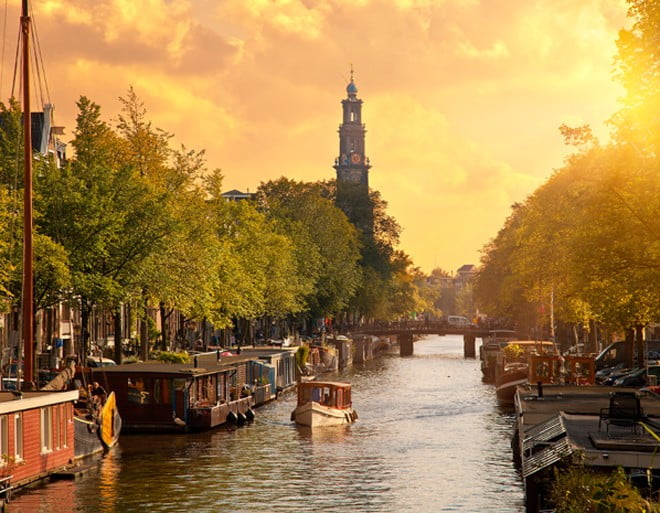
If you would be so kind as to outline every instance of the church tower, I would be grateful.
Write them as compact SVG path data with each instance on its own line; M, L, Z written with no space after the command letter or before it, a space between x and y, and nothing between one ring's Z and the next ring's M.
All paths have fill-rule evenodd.
M339 128L339 137L340 141L339 156L335 161L334 167L337 173L337 185L341 182L365 185L368 189L368 172L370 168L369 160L365 154L365 136L366 130L361 118L362 100L357 98L358 89L353 80L353 72L351 69L351 79L346 89L348 97L342 100L343 114L343 121Z
M373 233L373 206L370 199L368 175L371 165L365 153L365 136L366 130L361 118L362 100L357 98L358 89L353 80L352 68L350 82L346 88L347 98L342 100L343 117L342 123L339 127L339 157L335 159L334 169L336 170L336 205L342 209L352 223L365 235Z

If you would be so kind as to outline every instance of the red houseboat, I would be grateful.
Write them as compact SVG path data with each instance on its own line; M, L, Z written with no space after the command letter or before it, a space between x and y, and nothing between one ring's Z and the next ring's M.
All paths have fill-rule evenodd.
M37 391L33 392L1 391L0 399L0 490L5 496L13 489L48 476L63 469L75 459L74 446L74 404L78 399L79 391L57 392L49 392Z

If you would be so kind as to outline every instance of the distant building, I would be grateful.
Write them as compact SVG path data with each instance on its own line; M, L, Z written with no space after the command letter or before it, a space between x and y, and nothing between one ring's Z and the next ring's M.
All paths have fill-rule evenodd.
M64 131L63 127L54 125L53 110L53 105L49 104L44 104L42 112L31 112L31 139L33 152L38 159L39 155L53 157L58 167L62 166L66 160L66 144L57 137L63 135ZM6 129L7 118L5 115L0 115L0 126Z
M57 137L63 135L64 131L63 127L53 125L53 105L49 104L44 104L42 112L31 112L32 149L42 155L53 157L59 168L66 160L66 145Z
M234 201L251 200L255 199L256 195L255 193L246 192L242 192L238 190L234 189L229 191L222 194L222 197L229 201Z
M477 266L470 264L465 264L459 268L454 276L437 276L430 282L435 287L440 288L440 294L435 306L441 310L444 315L454 314L471 316L476 313L472 293L472 284L477 272Z
M471 282L475 276L477 272L477 267L472 264L465 264L460 267L457 271L454 280L455 285L459 288L461 288L465 285Z

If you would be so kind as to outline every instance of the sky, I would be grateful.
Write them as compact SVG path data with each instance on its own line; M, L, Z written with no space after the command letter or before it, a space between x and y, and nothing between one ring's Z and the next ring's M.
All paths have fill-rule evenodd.
M558 126L590 124L601 140L607 137L606 121L619 107L622 88L611 76L618 30L630 25L623 0L96 0L32 0L32 6L49 95L34 100L54 103L56 123L65 127L65 142L75 129L76 101L83 95L100 105L105 120L114 121L121 106L119 100L133 87L154 126L173 134L177 144L205 152L209 169L222 169L225 189L255 190L261 182L285 177L303 182L335 178L332 166L339 152L338 125L352 65L366 127L366 154L371 161L370 186L379 191L402 228L400 246L425 273L439 267L453 273L463 264L478 264L481 250L498 232L515 202L521 202L561 166L571 150L564 145ZM10 96L20 0L6 0L3 10L4 34L0 91L3 100Z

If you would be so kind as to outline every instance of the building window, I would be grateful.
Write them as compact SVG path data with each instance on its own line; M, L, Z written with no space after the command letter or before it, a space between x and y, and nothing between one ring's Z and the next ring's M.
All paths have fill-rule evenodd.
M61 428L61 419L62 421L61 412L61 405L54 406L55 418L53 440L53 445L55 449L59 449L61 446L60 434Z
M63 434L62 432L63 437L63 441L62 446L64 447L68 447L68 427L71 423L70 414L70 409L68 405L64 405L64 413L63 418L64 416Z
M0 418L0 456L2 459L1 464L5 465L9 462L7 461L9 454L9 433L8 424L9 424L7 415L2 415Z
M19 461L23 460L23 413L19 412L14 415L14 455L16 460Z
M52 411L50 407L40 409L41 417L41 427L40 431L41 437L41 454L47 453L52 451L53 447L53 434L52 415Z

